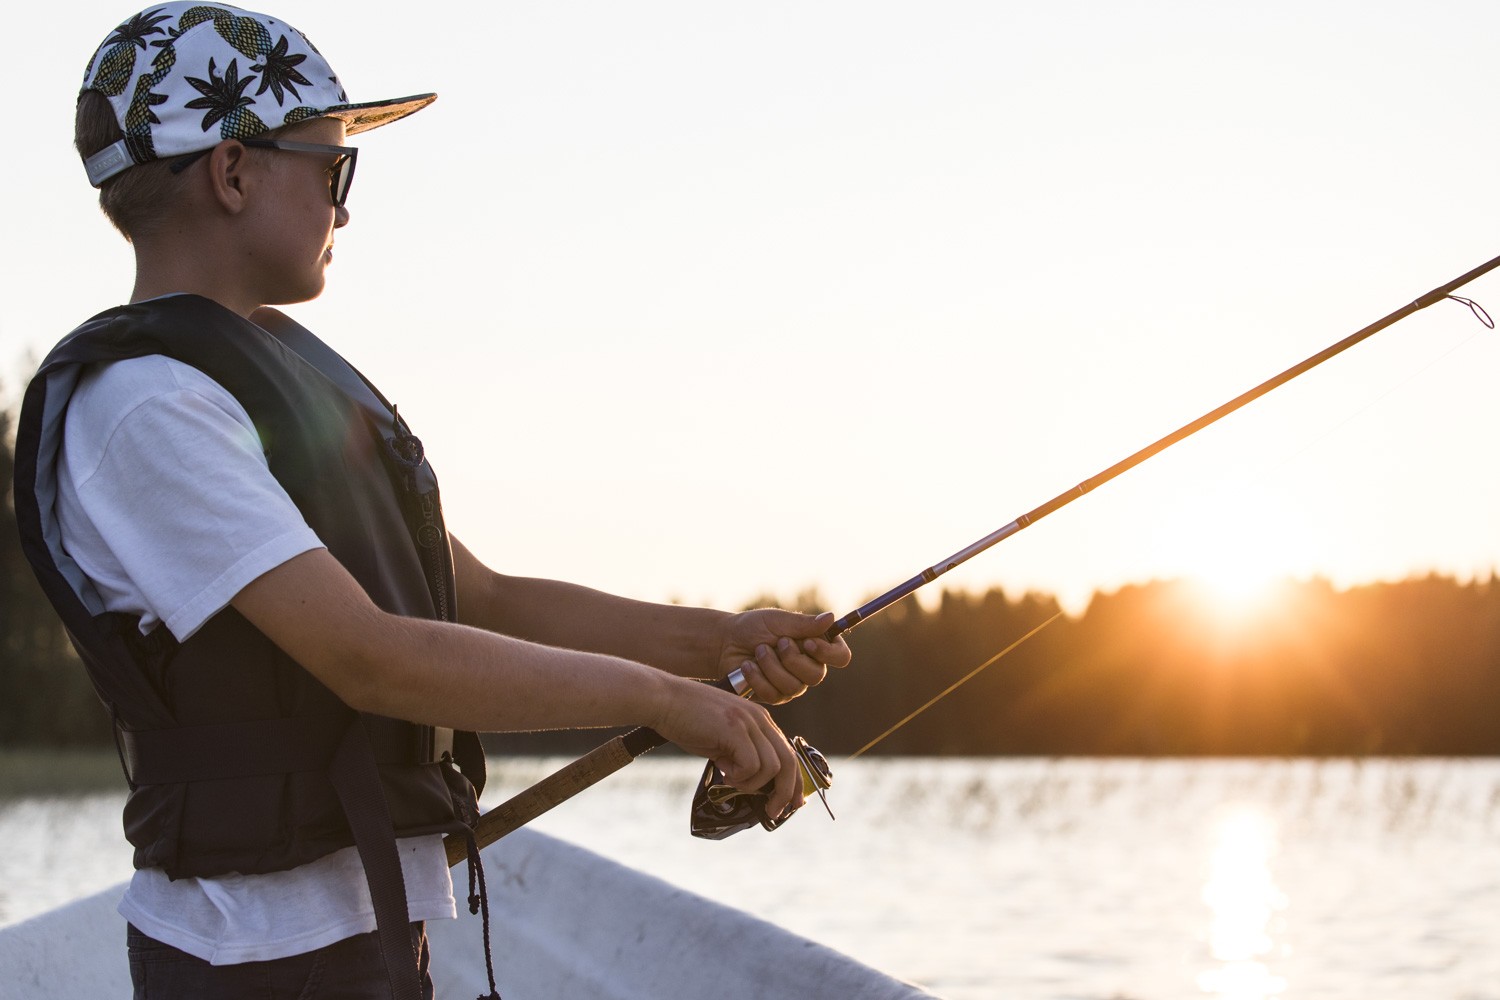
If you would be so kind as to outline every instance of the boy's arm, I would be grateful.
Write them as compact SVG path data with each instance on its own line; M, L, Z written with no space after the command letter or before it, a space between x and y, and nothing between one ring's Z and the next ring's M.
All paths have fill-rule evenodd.
M755 790L774 780L770 814L801 798L801 785L790 747L764 708L707 685L681 679L619 657L549 647L462 625L396 616L381 611L327 549L316 549L289 560L246 586L231 602L235 609L355 710L459 729L496 731L648 725L689 752L715 761L735 786Z
M832 614L816 616L769 608L735 614L707 609L636 601L560 581L506 576L489 569L456 539L452 540L457 580L459 617L463 624L548 645L610 654L653 666L679 676L718 679L741 667L760 701L775 705L796 697L823 680L828 666L845 667L851 660L850 650L841 638L829 643L821 637L833 620Z

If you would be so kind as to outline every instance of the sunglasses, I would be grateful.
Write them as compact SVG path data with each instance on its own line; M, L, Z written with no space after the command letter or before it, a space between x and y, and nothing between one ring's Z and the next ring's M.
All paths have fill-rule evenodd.
M314 153L336 156L335 160L329 169L331 197L334 205L343 207L354 175L358 151L356 147L277 140L239 139L243 146L295 152ZM209 154L212 149L205 149L171 161L170 171L175 174L181 173L199 159Z

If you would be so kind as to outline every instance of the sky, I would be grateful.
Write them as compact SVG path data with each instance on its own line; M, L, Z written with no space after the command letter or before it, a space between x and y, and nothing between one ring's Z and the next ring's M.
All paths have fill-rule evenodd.
M415 117L359 137L360 165L322 299L287 310L335 346L400 405L437 469L453 534L499 571L564 579L635 597L728 606L817 587L831 610L846 612L1253 385L1500 253L1496 103L1500 5L1476 3L931 2L500 2L444 4L439 20L411 25L409 5L304 1L275 10L314 39L358 102L436 91L440 100ZM1500 561L1500 469L1493 438L1500 341L1463 306L1445 301L1416 315L970 561L930 588L1042 590L1079 610L1092 591L1192 573L1240 585L1283 574L1353 584L1431 572L1486 578ZM8 106L0 266L0 390L16 399L28 366L80 320L129 297L133 258L102 217L70 145L73 98L90 52L134 7L80 0L0 64ZM1461 291L1500 314L1500 275Z

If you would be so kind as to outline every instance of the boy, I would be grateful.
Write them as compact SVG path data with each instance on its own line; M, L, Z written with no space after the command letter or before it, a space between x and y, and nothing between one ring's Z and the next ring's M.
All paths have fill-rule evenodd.
M801 782L788 743L762 707L684 677L720 678L739 669L759 702L794 698L851 658L846 645L820 638L830 620L770 609L739 614L640 603L557 582L506 577L489 570L444 529L435 479L415 436L385 400L326 345L269 306L309 300L321 293L358 157L346 138L421 110L434 95L351 105L330 66L300 32L276 18L221 5L168 2L123 22L92 57L78 105L77 144L105 212L133 245L138 269L130 303L95 316L53 349L27 392L17 446L16 502L26 551L113 717L131 791L124 817L138 869L122 902L136 997L312 996L402 997L430 996L422 921L454 915L442 834L463 830L483 775L476 732L643 724L720 766L739 788L771 787L766 810L774 816L801 803Z

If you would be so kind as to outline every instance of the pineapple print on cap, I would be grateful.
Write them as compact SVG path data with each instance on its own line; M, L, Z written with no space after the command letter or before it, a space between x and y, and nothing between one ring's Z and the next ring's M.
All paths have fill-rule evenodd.
M270 49L271 43L267 28L254 18L237 16L228 8L211 6L195 6L184 12L179 20L176 33L185 32L207 21L211 21L218 35L244 55L257 56Z
M137 164L199 152L227 139L246 139L284 125L319 117L334 117L344 121L348 135L362 132L418 111L436 98L429 94L361 104L351 104L335 72L305 35L280 19L222 4L172 2L155 5L120 24L97 49L86 72L83 88L106 96L122 132L122 139L85 159L90 181L96 186Z
M255 80L253 76L240 77L238 73L238 60L232 60L222 76L217 73L214 60L210 58L208 67L209 81L189 76L184 78L204 96L186 103L184 107L207 110L201 124L206 133L215 122L221 122L220 135L224 138L249 138L268 130L266 125L248 106L255 103L254 99L244 95L244 90Z
M105 41L97 75L95 75L93 88L111 97L123 93L133 73L138 48L144 53L147 49L147 40L154 35L167 35L159 24L170 19L158 10L141 12L118 26L113 34ZM95 68L92 60L85 75L86 82Z

